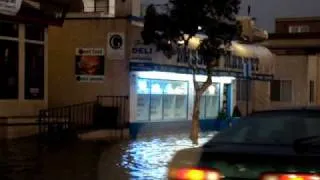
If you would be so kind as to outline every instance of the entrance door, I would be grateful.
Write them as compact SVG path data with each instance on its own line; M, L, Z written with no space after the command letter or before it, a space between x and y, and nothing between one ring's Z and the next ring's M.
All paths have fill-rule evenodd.
M223 107L228 117L231 117L232 115L232 108L233 110L232 106L233 102L231 101L233 100L232 95L232 84L224 84L223 99L224 97L223 102Z

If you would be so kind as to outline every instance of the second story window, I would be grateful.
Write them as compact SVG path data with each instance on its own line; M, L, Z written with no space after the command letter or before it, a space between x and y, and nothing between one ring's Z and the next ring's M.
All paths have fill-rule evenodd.
M306 25L292 25L291 27L290 25L288 29L289 33L305 33L310 31L310 27Z
M84 6L83 12L89 12L87 13L94 12L108 12L109 8L109 1L107 0L83 0L83 8Z

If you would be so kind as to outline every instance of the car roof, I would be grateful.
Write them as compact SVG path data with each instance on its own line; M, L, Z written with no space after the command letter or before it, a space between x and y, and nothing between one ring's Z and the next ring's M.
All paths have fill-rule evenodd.
M300 106L284 107L271 108L264 110L254 111L253 114L259 113L272 112L280 112L297 111L307 111L320 112L320 106L318 105L310 105L308 106Z

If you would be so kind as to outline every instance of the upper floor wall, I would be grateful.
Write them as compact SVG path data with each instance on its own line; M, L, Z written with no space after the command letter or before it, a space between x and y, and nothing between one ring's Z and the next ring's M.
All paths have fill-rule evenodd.
M265 28L269 33L275 32L275 19L281 17L309 17L320 16L319 5L320 7L320 0L309 0L305 1L299 0L241 0L242 2L240 11L240 15L247 15L247 7L250 3L251 7L251 15L257 19L257 23L258 27Z
M276 19L275 25L276 29L276 33L299 33L316 32L320 32L320 18L318 17L302 17L300 18L280 18Z
M70 10L66 17L68 18L89 17L124 17L132 14L132 2L134 2L137 0L70 0Z

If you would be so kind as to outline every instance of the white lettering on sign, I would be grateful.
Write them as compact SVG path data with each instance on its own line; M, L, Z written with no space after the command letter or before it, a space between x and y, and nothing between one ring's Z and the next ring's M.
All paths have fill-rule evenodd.
M77 75L77 80L80 82L89 82L100 83L104 82L104 76L93 76L83 75L79 75L78 77Z
M104 49L102 48L76 48L76 55L80 55L95 56L104 56Z

